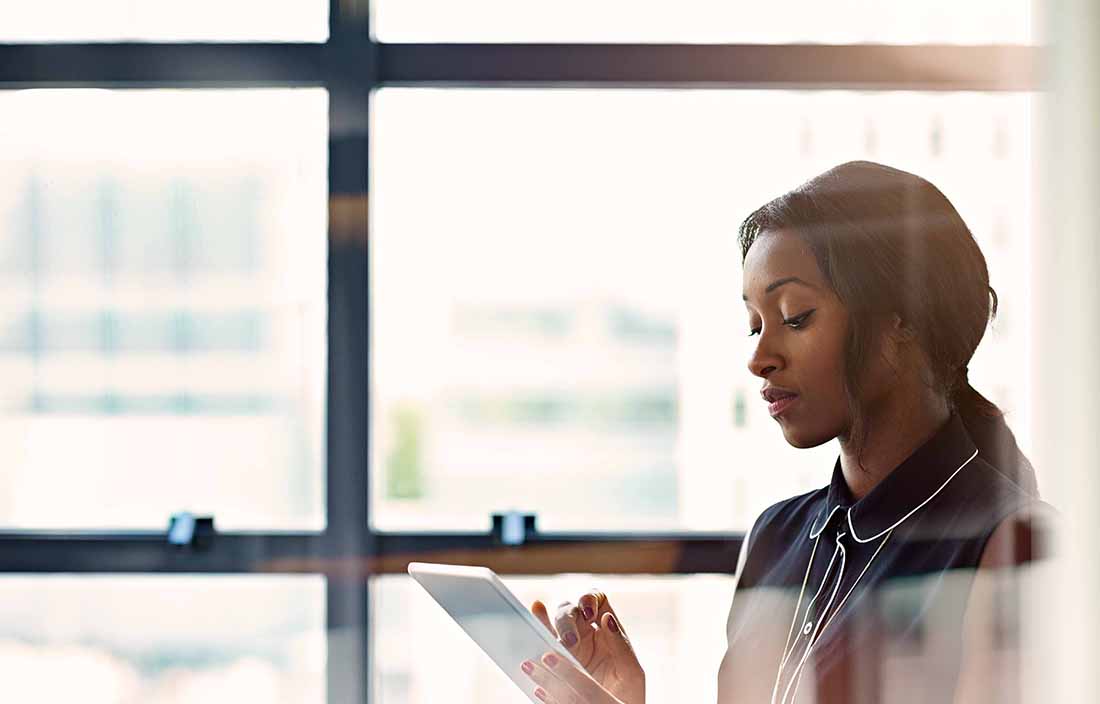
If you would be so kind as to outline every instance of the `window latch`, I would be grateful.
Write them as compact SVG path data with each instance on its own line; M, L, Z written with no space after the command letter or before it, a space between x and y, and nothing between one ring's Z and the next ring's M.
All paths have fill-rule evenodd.
M506 511L505 513L492 513L492 534L496 545L520 546L535 536L537 532L536 527L536 515L531 513L524 513L516 511Z
M214 518L210 516L197 516L189 512L182 512L171 515L167 531L167 542L172 545L180 547L189 547L193 549L205 549L210 547L216 532L214 526Z

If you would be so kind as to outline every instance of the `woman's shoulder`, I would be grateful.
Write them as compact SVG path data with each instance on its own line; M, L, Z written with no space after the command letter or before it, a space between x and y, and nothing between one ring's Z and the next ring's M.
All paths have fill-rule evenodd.
M737 570L739 588L756 586L771 579L776 564L784 562L809 541L810 530L814 520L819 514L826 501L828 486L779 501L769 506L760 513L746 534L740 548Z
M825 502L828 490L827 486L776 502L761 512L751 528L748 547L750 551L758 546L768 543L787 545L804 533L808 534L814 518L819 514Z
M1049 556L1055 531L1059 522L1059 513L1055 507L1041 498L1036 481L1020 481L1012 473L981 460L977 465L969 492L975 503L983 508L987 523L982 548L982 555L979 566L984 568L1026 564Z
M1004 469L995 466L980 455L973 460L971 470L960 474L961 479L945 499L949 509L956 512L962 507L971 520L980 523L985 532L990 533L1012 517L1019 515L1033 515L1041 519L1048 519L1056 513L1052 507L1041 499L1035 484L1022 482Z

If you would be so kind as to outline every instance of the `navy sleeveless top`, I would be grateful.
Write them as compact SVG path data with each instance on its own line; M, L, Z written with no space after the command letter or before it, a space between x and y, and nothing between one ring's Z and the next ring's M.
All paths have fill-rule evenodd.
M837 459L828 487L779 502L761 513L751 531L727 626L728 649L719 673L719 704L754 702L818 702L854 704L865 702L950 702L955 692L961 658L963 621L973 576L991 534L1006 518L1038 502L1036 496L982 458L960 417L954 413L941 429L860 500L852 499Z

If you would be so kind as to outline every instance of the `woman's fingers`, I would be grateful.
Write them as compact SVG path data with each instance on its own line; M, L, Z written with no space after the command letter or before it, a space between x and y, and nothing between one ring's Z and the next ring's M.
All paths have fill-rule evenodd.
M605 593L600 590L594 589L581 597L578 601L579 606L583 616L587 622L602 624L604 615L610 613L618 617Z
M542 656L541 664L579 696L579 701L591 704L601 704L615 699L586 672L579 669L571 663L564 660L552 653L547 653Z
M617 704L618 700L586 673L554 653L545 653L538 662L527 661L523 662L523 671L542 689L546 696L541 698L551 704Z
M567 601L560 604L551 623L544 605L539 601L534 602L531 609L552 634L583 662L606 643L615 657L626 656L636 660L630 641L606 595L601 590L592 590L581 597L576 605Z
M563 681L553 675L546 666L539 662L524 661L522 668L527 675L537 686L533 692L537 698L550 704L569 704L575 695L571 688Z
M570 602L563 602L558 608L554 622L560 640L571 650L577 646L583 635L590 636L592 629L582 622L583 616L580 608ZM581 625L586 625L587 633L581 630Z
M558 633L552 625L545 605L541 601L537 600L532 603L531 611L555 638L558 638Z

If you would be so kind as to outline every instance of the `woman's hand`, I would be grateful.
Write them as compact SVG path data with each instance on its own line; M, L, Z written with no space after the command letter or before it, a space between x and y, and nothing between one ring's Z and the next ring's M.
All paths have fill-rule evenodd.
M543 681L549 682L557 689L558 702L584 704L645 704L645 675L626 634L606 595L595 590L582 596L576 605L566 602L559 606L552 626L545 604L538 600L532 604L531 611L586 669L583 673L570 663L548 653L557 661L554 667L547 665L545 655L541 663L532 663L532 672L526 673L554 697L555 691L547 688Z

